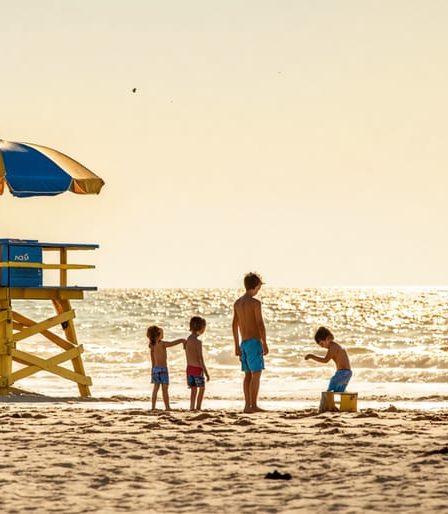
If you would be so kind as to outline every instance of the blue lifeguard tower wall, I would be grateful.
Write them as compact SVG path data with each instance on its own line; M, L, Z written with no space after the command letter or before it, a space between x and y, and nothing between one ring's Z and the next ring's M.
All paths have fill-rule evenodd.
M0 262L26 263L42 263L42 248L36 240L0 239ZM0 268L0 287L42 287L43 283L43 275L42 268Z
M95 268L95 265L67 264L67 251L72 250L93 250L99 247L95 244L61 243L49 243L36 240L28 240L5 238L0 238L0 288L44 288L50 286L45 283L44 271L55 270L60 272L59 284L55 287L89 290L96 290L96 287L88 286L67 286L67 273L69 269L75 271ZM60 257L59 264L44 263L43 255L49 253Z

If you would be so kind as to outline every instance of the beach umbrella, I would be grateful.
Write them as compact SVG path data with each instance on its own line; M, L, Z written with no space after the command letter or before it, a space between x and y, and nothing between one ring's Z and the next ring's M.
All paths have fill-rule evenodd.
M69 191L79 194L98 194L104 184L103 180L78 162L64 154L56 150L44 146L27 143L9 142L0 140L0 194L3 194L5 183L13 195L17 197L46 196L54 196Z

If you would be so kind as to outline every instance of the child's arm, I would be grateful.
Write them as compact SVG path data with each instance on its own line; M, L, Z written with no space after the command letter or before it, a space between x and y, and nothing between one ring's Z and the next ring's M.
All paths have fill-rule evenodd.
M202 347L202 342L200 342L199 347L199 360L204 371L204 373L208 382L210 379L210 377L204 361Z
M163 341L163 343L165 346L166 347L171 347L180 344L184 344L184 347L186 343L186 339L178 339L171 342L165 341Z
M325 357L320 357L313 354L308 354L305 356L305 360L315 360L316 362L325 363L329 362L330 361L332 357L332 352L329 348Z
M232 325L233 337L234 337L235 353L236 356L241 356L241 352L239 344L239 332L238 319L237 314L235 308L234 309L234 313Z

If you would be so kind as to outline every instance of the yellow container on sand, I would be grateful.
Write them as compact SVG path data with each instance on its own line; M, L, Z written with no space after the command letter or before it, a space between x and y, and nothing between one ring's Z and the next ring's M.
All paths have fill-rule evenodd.
M340 411L343 412L343 411L348 412L357 412L357 405L358 393L354 393L342 392L344 393L339 393L340 395Z

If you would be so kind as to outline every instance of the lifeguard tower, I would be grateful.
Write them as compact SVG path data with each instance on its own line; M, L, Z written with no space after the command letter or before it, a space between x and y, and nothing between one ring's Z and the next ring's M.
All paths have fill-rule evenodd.
M72 286L68 284L68 271L95 268L88 264L70 264L68 257L71 252L94 250L99 246L95 244L72 244L44 243L34 240L0 239L0 396L20 392L13 385L21 380L43 370L77 384L81 397L90 397L91 378L86 375L82 359L83 346L78 343L75 328L75 312L71 305L71 300L83 300L85 291L98 289L91 286ZM36 321L18 312L14 307L15 300L51 301L55 311L54 316L44 320ZM49 358L43 358L28 351L23 351L20 347L25 340L40 333L46 340L64 351ZM44 270L57 270L59 277L57 285L47 286L43 280ZM43 257L50 252L57 255L59 262L53 263L45 263ZM74 370L60 365L70 361ZM53 329L59 326L63 329L58 334ZM21 367L13 370L13 363L17 363Z
M94 268L93 264L68 264L69 252L97 249L99 245L44 243L34 240L0 239L0 395L17 392L13 384L40 371L46 371L77 384L82 397L90 396L91 379L85 373L82 359L83 347L78 343L74 323L75 313L71 306L71 300L83 299L85 290L95 290L95 287L68 285L67 271ZM99 194L104 184L103 180L81 164L70 157L49 147L29 143L11 142L0 139L0 196L7 188L16 198L39 197L51 197L67 192L83 195ZM15 300L51 301L57 315L41 321L32 320L12 307ZM63 351L48 358L43 358L31 352L21 349L21 343L39 333ZM59 270L59 282L55 287L43 284L43 270ZM59 257L59 263L45 263L42 256L48 252L55 252ZM60 365L71 360L73 371ZM57 333L53 330L59 325L63 329ZM13 369L13 363L19 364L20 369Z

